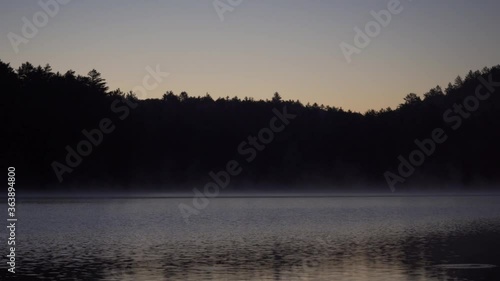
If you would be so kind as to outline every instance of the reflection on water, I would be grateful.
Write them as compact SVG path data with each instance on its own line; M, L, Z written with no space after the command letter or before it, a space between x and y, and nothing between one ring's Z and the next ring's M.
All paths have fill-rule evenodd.
M20 202L17 241L17 277L35 276L55 280L327 280L500 280L500 257L498 253L500 249L500 197L420 197L416 198L351 197L347 198L242 198L212 199L209 207L186 223L181 216L177 205L190 199L45 200ZM0 279L4 279L8 272L0 272Z

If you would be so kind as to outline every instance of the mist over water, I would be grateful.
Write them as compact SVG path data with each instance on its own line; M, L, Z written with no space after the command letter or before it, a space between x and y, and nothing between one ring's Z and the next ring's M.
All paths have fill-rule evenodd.
M500 196L385 197L356 197L305 198L212 198L208 207L186 222L179 213L178 204L189 202L191 198L57 199L20 200L19 205L18 255L19 259L18 277L36 276L60 280L334 280L496 280L500 277L499 237L500 231Z

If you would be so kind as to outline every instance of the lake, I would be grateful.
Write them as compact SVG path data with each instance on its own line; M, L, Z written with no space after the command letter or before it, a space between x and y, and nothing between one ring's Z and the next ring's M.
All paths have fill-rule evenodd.
M65 199L21 199L17 206L16 267L18 279L33 277L50 280L350 280L388 281L393 280L500 280L500 196L442 196L438 197L333 197L311 198L210 198L210 205L187 222L181 216L178 204L192 202L189 198ZM5 266L7 247L5 243L0 280L10 275ZM2 240L7 240L6 227L2 227Z

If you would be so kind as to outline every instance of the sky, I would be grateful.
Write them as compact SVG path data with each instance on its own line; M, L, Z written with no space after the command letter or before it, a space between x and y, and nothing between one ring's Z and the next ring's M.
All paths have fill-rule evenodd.
M148 91L144 98L157 98L170 89L178 94L185 90L190 96L202 96L208 93L213 97L252 97L256 99L268 99L277 91L284 98L333 106L360 112L370 109L395 108L411 92L421 95L437 85L444 87L458 75L464 76L468 71L500 64L500 33L499 0L468 1L464 0L401 0L396 13L392 13L388 24L380 25L366 46L355 44L356 26L361 30L375 20L370 11L387 10L392 0L199 0L110 0L106 1L92 0L81 1L73 0L17 0L0 2L0 60L9 63L15 68L28 61L36 65L49 63L55 71L65 72L71 69L83 75L95 68L102 73L110 88L128 91L143 84L147 66L171 74L156 87ZM343 42L357 48L349 63L340 46ZM22 32L26 21L36 26L37 32ZM40 3L49 3L50 9L44 9Z

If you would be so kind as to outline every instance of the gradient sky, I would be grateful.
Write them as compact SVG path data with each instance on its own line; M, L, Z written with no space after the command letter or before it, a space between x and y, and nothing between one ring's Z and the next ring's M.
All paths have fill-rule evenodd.
M212 97L227 96L270 98L276 90L286 99L336 106L362 112L372 108L396 107L407 93L414 92L420 95L438 84L444 86L458 75L464 76L468 70L500 64L500 16L500 0L467 1L463 0L400 0L403 9L359 55L354 55L352 63L347 63L339 46L342 41L353 44L356 26L363 28L372 18L369 11L386 9L389 0L245 0L231 12L224 13L224 21L220 20L211 0L157 0L139 1L133 0L85 1L75 0L61 7L59 12L27 43L19 46L19 53L15 53L8 38L8 33L12 32L20 35L24 16L31 20L36 12L42 10L37 1L17 0L0 3L0 59L16 68L23 62L29 61L36 65L49 63L55 71L75 70L78 74L85 74L94 67L101 72L112 90L118 87L127 92L141 82L146 73L145 67L159 64L161 69L172 74L147 97L160 97L166 90L185 91L194 96L210 93Z

